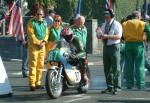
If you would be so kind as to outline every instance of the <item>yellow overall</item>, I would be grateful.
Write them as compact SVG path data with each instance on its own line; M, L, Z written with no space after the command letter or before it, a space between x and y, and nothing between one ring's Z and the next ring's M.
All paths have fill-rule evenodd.
M34 18L30 20L27 25L27 31L29 39L28 42L28 47L29 63L29 86L33 86L33 87L41 85L42 69L43 71L44 64L45 48L45 46L44 46L41 48L39 48L39 45L44 41L46 42L48 38L48 32L49 32L47 27L45 23L45 21L41 22L39 22L35 19Z

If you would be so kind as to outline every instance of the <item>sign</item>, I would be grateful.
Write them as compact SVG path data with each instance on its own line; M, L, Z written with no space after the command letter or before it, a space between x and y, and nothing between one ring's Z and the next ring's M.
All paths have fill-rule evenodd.
M4 66L0 55L0 97L7 96L12 96L12 90L7 76Z

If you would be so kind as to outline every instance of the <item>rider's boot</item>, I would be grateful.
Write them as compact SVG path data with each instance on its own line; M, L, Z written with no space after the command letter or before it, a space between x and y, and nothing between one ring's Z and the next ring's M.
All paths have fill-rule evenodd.
M81 72L81 77L85 85L85 86L89 86L89 79L87 74L87 70L85 69L84 68Z

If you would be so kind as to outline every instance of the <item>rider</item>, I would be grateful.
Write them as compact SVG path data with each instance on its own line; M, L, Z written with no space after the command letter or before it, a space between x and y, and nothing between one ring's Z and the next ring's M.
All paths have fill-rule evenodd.
M85 64L83 62L84 62L86 61L82 61L83 59L81 58L85 58L86 57L85 46L85 42L80 40L81 39L85 37L79 37L81 36L79 33L85 34L83 33L85 33L84 31L85 29L86 31L85 26L82 26L81 30L78 25L80 21L84 22L85 20L83 16L81 16L77 18L75 24L76 25L74 25L70 28L65 28L63 29L61 34L64 39L70 44L71 51L74 56L75 54L75 58L77 58L83 63L81 64ZM81 71L81 77L83 81L85 84L85 86L88 86L89 82L89 79L87 75L87 67L86 69L85 65L84 66L82 65L79 66L82 68ZM78 33L76 32L76 30L80 32ZM79 35L75 35L75 33L77 34L79 34ZM85 35L87 35L86 33ZM86 40L86 37L85 38Z

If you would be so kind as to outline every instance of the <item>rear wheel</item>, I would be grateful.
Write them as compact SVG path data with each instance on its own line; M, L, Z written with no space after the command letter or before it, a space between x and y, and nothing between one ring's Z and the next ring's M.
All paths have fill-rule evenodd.
M48 95L49 96L54 99L55 99L59 97L60 97L60 94L61 96L63 86L62 85L62 79L59 83L57 79L58 74L56 70L50 69L49 69L46 76L46 84L45 82L46 86L46 90Z

